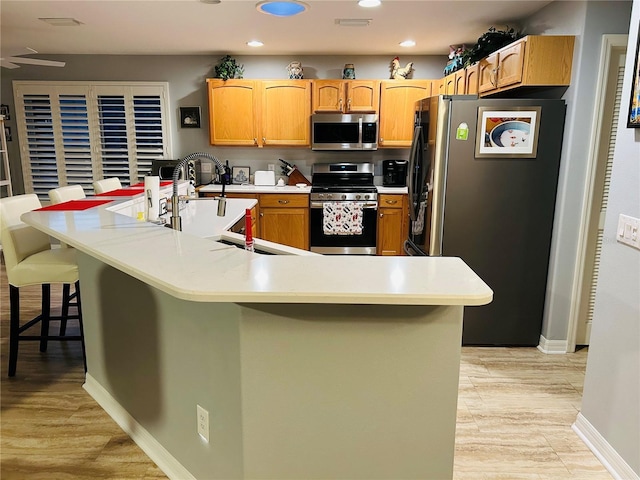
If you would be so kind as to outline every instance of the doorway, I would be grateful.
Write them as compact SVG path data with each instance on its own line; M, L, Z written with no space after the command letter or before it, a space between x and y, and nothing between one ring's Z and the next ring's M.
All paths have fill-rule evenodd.
M620 109L627 41L628 35L604 35L602 49L596 97L598 101L594 117L594 134L592 140L589 159L589 171L587 195L582 221L581 239L578 280L570 326L568 352L575 351L577 345L588 345L591 329L599 269L605 215L608 201L610 178Z

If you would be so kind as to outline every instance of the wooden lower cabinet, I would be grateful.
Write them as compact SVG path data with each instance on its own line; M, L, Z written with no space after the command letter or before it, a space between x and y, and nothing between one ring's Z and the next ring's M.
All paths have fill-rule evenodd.
M408 204L407 195L399 194L379 194L378 199L377 251L378 255L390 256L397 255L404 255L403 245L405 240L408 226Z
M309 195L303 194L259 194L260 215L260 231L259 238L305 250L309 250Z

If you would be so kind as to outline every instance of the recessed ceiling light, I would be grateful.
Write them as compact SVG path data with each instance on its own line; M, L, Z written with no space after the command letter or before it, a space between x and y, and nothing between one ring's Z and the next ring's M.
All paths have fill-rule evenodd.
M412 40L406 40L398 44L402 47L412 47L416 45L416 42Z
M372 7L376 7L380 5L381 4L381 0L359 0L358 3L359 6L368 8Z
M336 19L334 23L343 26L369 26L372 20L373 19Z
M260 47L264 45L263 42L257 40L254 40L247 42L247 45L251 47Z
M293 16L305 11L310 7L306 3L296 0L286 0L276 1L269 0L260 2L255 6L260 12L274 16L285 17Z
M38 19L53 26L78 26L83 24L77 20L73 18L65 18L59 17L61 18L40 18Z
M221 2L221 0L200 0L201 3L210 4L220 4Z

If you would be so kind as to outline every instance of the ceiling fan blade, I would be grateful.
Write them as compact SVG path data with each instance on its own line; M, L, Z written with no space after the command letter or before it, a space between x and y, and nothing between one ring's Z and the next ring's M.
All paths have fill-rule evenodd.
M6 60L15 64L22 64L42 66L63 67L67 64L65 62L37 59L21 57L8 57L3 60Z
M4 68L12 69L19 68L19 65L10 62L3 58L1 59L0 60L0 66Z

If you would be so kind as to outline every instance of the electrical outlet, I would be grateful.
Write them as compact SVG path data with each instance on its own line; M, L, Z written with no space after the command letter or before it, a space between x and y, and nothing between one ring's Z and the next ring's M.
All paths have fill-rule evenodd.
M199 405L197 405L197 432L208 444L209 440L209 412Z
M275 171L275 164L268 164L268 171Z

